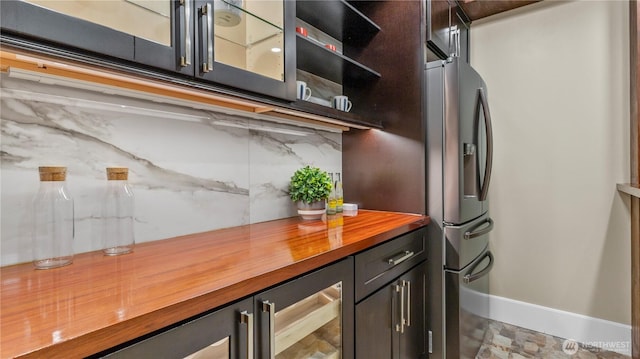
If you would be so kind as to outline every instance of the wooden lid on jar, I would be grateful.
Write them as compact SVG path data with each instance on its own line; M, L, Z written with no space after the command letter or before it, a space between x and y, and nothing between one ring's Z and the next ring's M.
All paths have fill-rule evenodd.
M40 181L66 181L66 167L58 166L40 166L39 169Z
M128 178L128 168L126 167L108 167L107 169L106 167L107 175L107 179L110 180L127 180Z

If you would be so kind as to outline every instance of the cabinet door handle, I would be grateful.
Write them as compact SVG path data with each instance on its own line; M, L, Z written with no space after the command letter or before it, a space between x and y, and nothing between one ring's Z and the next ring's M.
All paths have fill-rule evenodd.
M460 27L459 29L457 25L455 27L456 46L456 57L460 57Z
M404 312L405 303L404 298L404 287L401 285L394 285L396 293L400 293L400 318L397 323L395 328L396 332L404 333L404 323L405 325Z
M275 359L275 304L265 300L262 308L263 312L269 313L269 346L270 344L269 353L270 351L269 358L271 359Z
M407 288L406 297L406 314L405 323L407 327L411 326L411 282L409 281L403 281L403 286Z
M202 72L206 73L213 70L213 22L212 18L213 14L210 2L200 8L201 16L202 39L205 55L202 64Z
M399 264L406 260L415 254L413 253L415 252L406 250L404 252L400 253L393 257L387 260L388 264L390 264L394 266Z
M180 65L183 67L190 65L192 60L192 43L191 36L192 38L191 29L192 28L191 23L192 1L188 0L180 0L180 4L184 7L184 15L182 23L182 30L183 38L184 42L182 48L184 52L180 60L181 61Z
M246 359L253 359L254 355L254 340L253 336L254 330L254 321L253 314L246 311L240 313L241 317L240 322L247 324L247 341L246 352L247 354Z

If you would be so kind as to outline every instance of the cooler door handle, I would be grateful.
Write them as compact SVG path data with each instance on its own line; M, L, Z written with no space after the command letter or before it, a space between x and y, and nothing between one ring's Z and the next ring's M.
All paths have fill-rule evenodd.
M241 318L241 323L246 323L247 325L246 334L247 332L247 344L246 349L247 355L247 359L253 359L254 355L254 339L253 335L254 331L254 321L253 314L246 311L240 312Z
M275 359L275 303L270 302L265 299L262 306L262 311L268 313L269 315L269 359Z

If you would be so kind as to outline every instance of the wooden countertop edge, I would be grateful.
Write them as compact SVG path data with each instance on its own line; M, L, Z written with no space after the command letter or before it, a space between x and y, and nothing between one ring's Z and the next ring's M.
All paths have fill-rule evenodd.
M51 358L75 356L85 357L100 352L179 322L234 302L276 285L287 281L379 244L403 234L428 225L430 221L430 217L417 215L416 221L354 243L328 251L318 255L252 278L158 310L91 332L81 336L69 339L57 344L19 355L15 358Z

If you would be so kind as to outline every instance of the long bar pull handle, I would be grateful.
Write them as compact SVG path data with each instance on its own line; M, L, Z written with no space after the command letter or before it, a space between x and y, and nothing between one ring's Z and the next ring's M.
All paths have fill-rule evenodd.
M206 24L206 29L203 33L203 40L206 45L205 53L206 52L205 58L202 64L202 72L206 73L213 70L213 21L212 17L213 15L211 5L212 4L208 3L201 8L201 15L204 19L202 26L204 28Z
M192 43L191 24L192 0L180 0L180 5L184 7L184 15L182 23L183 44L182 48L184 51L180 59L180 66L185 67L191 65L192 59Z
M482 187L479 198L480 201L485 201L487 198L492 169L493 147L493 139L492 124L491 117L488 104L484 91L481 87L479 90L479 95L483 111L485 123L487 137L487 141L486 164L483 182Z
M407 289L406 298L406 318L405 323L407 327L411 326L411 282L409 281L403 281L403 286Z
M247 354L246 359L253 359L254 355L254 339L253 335L254 331L254 318L252 313L248 313L246 310L240 313L241 318L239 322L247 324L247 341L246 352Z
M494 226L494 222L491 218L487 218L486 220L479 225L476 226L471 230L464 233L464 239L471 239L484 235L488 233L492 230ZM479 227L485 224L485 223L489 225L488 226L479 230L475 230Z
M405 251L387 260L388 264L390 264L394 266L399 264L406 260L415 254L414 253L413 251Z
M269 359L275 359L275 304L265 300L263 302L263 306L262 311L269 313L269 346L270 344L269 353Z
M400 318L397 323L395 328L396 332L404 333L404 288L400 285L397 284L393 286L396 293L400 293Z

